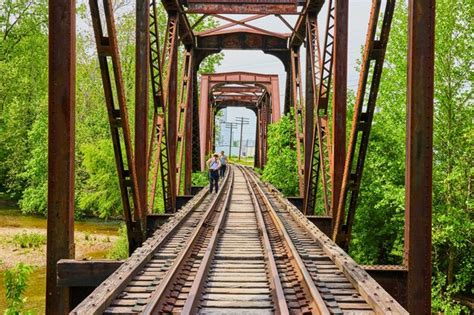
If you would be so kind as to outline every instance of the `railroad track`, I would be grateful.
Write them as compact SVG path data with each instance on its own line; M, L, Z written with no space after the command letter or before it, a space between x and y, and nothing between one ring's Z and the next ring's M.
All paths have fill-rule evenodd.
M193 199L194 203L179 212L173 220L156 232L152 248L143 256L141 247L125 264L136 262L134 266L126 266L131 272L119 272L122 267L108 279L74 310L73 314L147 314L168 313L197 314L330 314L406 314L405 310L396 302L365 272L274 189L263 184L251 170L241 167L231 167L218 195L210 195L203 191ZM143 257L148 257L145 263Z
M153 293L167 275L172 273L177 262L183 258L184 249L188 248L203 226L205 227L208 220L215 210L220 208L225 193L230 191L230 171L221 182L222 187L218 194L209 194L207 187L203 188L188 204L158 230L139 248L108 278L71 312L71 314L138 314L142 312Z

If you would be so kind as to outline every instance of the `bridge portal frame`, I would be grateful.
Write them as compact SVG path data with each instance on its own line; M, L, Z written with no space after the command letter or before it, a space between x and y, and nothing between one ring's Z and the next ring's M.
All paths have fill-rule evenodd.
M430 309L431 241L431 200L433 97L434 31L435 0L409 0L408 102L407 107L406 204L405 239L405 265L407 269L407 289L408 311L428 314ZM51 314L64 314L68 311L69 295L68 289L57 286L57 263L60 258L74 258L74 199L75 71L75 0L49 0L49 71L48 210L47 272L46 313ZM208 55L226 49L227 43L223 39L237 33L264 38L279 38L273 34L246 30L222 32L214 35L218 41L207 41L204 35L200 38L194 33L179 0L163 0L162 4L168 12L169 18L177 23L177 34L181 43L194 54L195 61L193 69L197 69L201 61ZM290 48L298 47L306 41L306 22L311 13L317 14L324 1L309 0L304 4L292 33L288 38L288 47L266 44L262 47L252 47L274 55L285 63L288 74L286 96L290 95L293 75L290 68ZM164 85L164 94L170 104L176 104L177 66L172 66ZM143 49L137 64L142 70L137 70L137 81L143 82L143 78L148 75L143 69L143 53L147 48L139 45L138 50ZM174 149L178 131L171 127L170 144L165 147ZM173 184L176 165L170 162L169 186ZM169 123L178 125L176 115L168 113ZM170 56L175 58L178 50L171 46ZM169 189L170 198L176 198L176 189ZM337 5L347 5L347 0L334 0ZM137 32L149 26L144 23L137 26ZM192 92L191 102L197 100L197 92ZM192 75L191 85L196 84L196 75ZM138 186L142 187L144 178L139 178ZM149 10L149 6L140 6L140 10ZM192 121L197 122L195 110ZM291 104L292 100L288 98L285 104ZM137 138L144 140L143 132ZM345 89L344 85L339 84L337 88ZM336 38L344 35L336 32ZM135 152L144 152L142 147ZM187 133L187 139L194 138ZM313 128L314 123L306 122ZM143 160L138 167L143 168ZM138 124L142 131L144 125ZM142 200L137 206L144 205ZM144 173L142 168L137 173ZM142 11L136 14L142 16Z
M215 129L214 121L216 112L223 108L231 106L244 106L254 111L257 118L257 123L256 138L257 144L255 162L255 166L261 168L264 166L266 161L267 135L268 124L278 121L281 115L279 91L278 75L270 74L263 74L244 72L230 72L226 73L201 74L201 88L199 110L200 132L200 153L201 169L204 170L206 157L213 152L213 144Z

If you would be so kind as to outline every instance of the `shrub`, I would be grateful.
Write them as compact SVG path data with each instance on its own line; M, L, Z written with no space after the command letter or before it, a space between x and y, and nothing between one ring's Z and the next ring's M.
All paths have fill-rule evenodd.
M207 171L203 171L201 172L196 172L192 173L192 185L200 187L205 186L209 183L208 173Z
M295 128L294 121L287 115L285 115L277 122L270 125L268 132L268 144L267 163L263 171L263 180L268 181L281 190L282 193L287 196L294 196L298 195L298 185L297 160L295 146Z
M23 248L37 248L41 246L46 244L46 235L34 232L22 232L13 236L12 241L16 246Z
M123 225L119 228L119 237L114 243L112 247L107 254L107 258L112 259L118 260L125 259L129 257L129 253L128 240L126 227L127 226Z
M26 298L23 296L27 288L28 284L28 279L29 275L33 272L33 268L30 266L22 263L18 263L15 267L5 270L4 274L5 280L4 284L6 292L6 296L7 308L5 311L5 315L21 314L25 314L24 307L25 302ZM27 314L31 312L26 312Z

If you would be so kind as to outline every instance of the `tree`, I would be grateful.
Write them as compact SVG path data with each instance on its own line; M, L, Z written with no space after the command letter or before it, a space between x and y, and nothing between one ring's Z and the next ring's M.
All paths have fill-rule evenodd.
M472 242L474 237L472 185L474 165L472 155L474 141L472 89L473 69L472 18L474 9L469 0L437 0L436 5L435 87L433 185L433 310L459 314L461 308L454 299L473 292L474 257ZM401 263L403 251L405 144L405 110L406 98L407 10L405 2L399 2L394 16L380 90L362 182L350 253L361 263L386 264Z
M28 136L31 127L46 104L47 80L47 9L45 0L7 0L0 3L0 103L0 189L8 191L12 197L18 199L26 184L24 179L17 176L24 172L26 167L25 158L30 155Z
M0 95L1 99L0 134L0 190L9 192L14 199L18 200L22 212L45 214L47 203L47 65L48 58L47 15L47 4L45 0L8 0L0 4L0 30L2 38L0 42ZM95 215L105 218L120 214L122 209L109 125L105 104L95 42L87 6L83 4L78 6L79 31L77 35L76 100L76 215ZM114 6L128 112L133 134L134 105L135 55L135 22L134 9L127 0L114 1ZM206 59L201 66L207 72L212 72L222 58L219 53ZM217 25L216 20L209 16L196 27L196 32ZM166 29L166 11L160 6L158 17L161 30ZM157 187L157 199L161 196L161 187ZM197 15L189 18L194 23L197 19ZM181 69L182 58L178 58Z
M297 196L299 193L298 184L297 161L295 147L294 130L295 128L293 119L289 115L285 115L277 122L269 125L267 141L268 143L267 163L263 171L263 179L273 184L287 196Z

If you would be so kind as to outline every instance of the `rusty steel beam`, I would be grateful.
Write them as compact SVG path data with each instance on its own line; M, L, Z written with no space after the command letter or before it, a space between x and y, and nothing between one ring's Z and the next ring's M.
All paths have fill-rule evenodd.
M260 157L261 155L259 150L260 146L260 139L259 141L260 133L260 111L257 111L256 114L256 126L255 143L255 147L254 166L261 169L261 165L262 166Z
M317 106L317 81L320 75L320 61L319 34L317 24L317 14L310 13L306 20L307 25L306 68L306 94L305 101L306 105L305 112L305 134L304 145L306 149L305 152L305 169L304 180L305 186L304 199L307 200L308 192L312 191L312 181L310 180L313 155L313 143L315 135L314 113ZM314 214L312 213L304 212L306 214Z
M178 30L178 35L181 41L184 45L194 47L196 40L192 27L188 19L180 0L160 0L163 6L169 15L178 17L177 18L180 26Z
M334 44L334 92L333 99L332 122L331 161L332 165L331 170L332 189L331 194L331 205L332 209L337 209L337 205L340 197L345 158L346 126L347 85L348 29L348 0L335 0L335 16L334 25L335 29ZM334 219L337 211L332 211Z
M138 193L140 197L141 218L142 226L146 226L147 205L148 171L148 110L149 84L148 80L149 42L149 22L150 6L148 0L136 0L136 30L135 79L135 166L138 185Z
M192 105L192 82L193 60L193 53L192 49L186 49L184 53L184 58L182 68L182 73L180 81L181 83L177 117L177 158L176 181L177 195L179 195L181 190L181 179L184 178L186 183L184 189L186 192L190 193L191 188L190 184L191 178L189 173L184 172L186 169L186 160L190 159L185 156L186 146L191 145L192 138L190 137L192 128L192 117L189 116L190 108Z
M407 283L408 311L413 314L431 314L431 246L432 194L433 125L434 64L435 0L410 0L408 6L409 17L408 21L408 77L407 100L407 139L406 144L407 152L406 156L405 197L406 210L405 215L405 257L404 261L408 269Z
M280 36L273 36L254 30L247 28L236 28L217 32L206 35L196 35L197 49L204 51L209 55L210 54L216 53L223 49L261 50L267 53L272 54L284 52L288 52L288 34L280 34Z
M292 107L292 97L293 93L292 92L292 68L293 67L289 66L286 70L285 94L285 99L283 113L285 115L289 113Z
M187 13L219 14L297 14L297 0L275 1L258 1L258 4L253 1L245 1L227 0L213 1L191 0L187 1L188 8Z
M286 39L288 35L269 31L265 29L249 24L246 23L239 20L234 19L224 16L220 14L213 14L214 17L227 21L236 25L239 25L244 27L269 36L273 36L279 38Z
M137 180L131 140L131 136L122 74L112 5L110 0L104 0L104 14L102 17L99 7L98 0L91 0L89 1L102 79L106 105L108 114L114 152L124 212L124 217L126 221L130 253L140 246L145 236L145 229L141 224L142 212L140 198ZM104 35L104 27L107 31L107 36Z
M46 298L46 314L68 314L70 300L69 289L57 287L57 263L60 259L73 258L75 254L74 243L74 192L75 132L75 83L76 61L76 23L75 14L76 2L72 0L49 0L49 55L48 112L48 201L47 231Z
M209 117L210 106L209 105L209 75L202 75L201 78L200 96L199 111L200 149L201 171L204 171L206 167L205 163L207 154L209 153L207 143L210 136L208 125L210 124Z
M259 98L258 96L248 95L218 95L216 96L211 96L211 99L216 102L223 101L230 101L235 100L233 101L252 102L257 102Z
M308 170L309 174L306 189L303 212L307 214L311 214L315 211L317 204L317 197L319 188L321 188L323 206L326 215L330 215L332 211L330 198L331 190L331 141L328 118L328 106L331 87L331 83L333 64L334 36L335 0L329 0L328 5L328 13L326 23L326 30L322 56L316 103L317 107L316 114L316 127L311 148L312 155L311 164ZM312 32L317 33L315 29L316 24L312 22Z
M289 47L298 47L302 45L306 36L306 19L308 14L318 14L324 4L325 0L307 0L305 5L298 19L295 24L294 30L289 39Z
M194 70L195 70L194 63L195 59L192 53L192 58L190 64L191 64L191 68L189 72L189 77L188 81L189 87L186 105L185 131L184 142L185 142L184 157L185 172L184 173L184 195L191 195L192 191L192 181L193 161L192 159L193 147L194 111L195 110L194 105L194 91L196 87L194 84L195 73Z
M373 0L372 5L363 57L361 65L359 84L357 96L354 108L353 120L345 165L340 198L337 209L336 220L334 223L334 238L341 247L348 248L351 236L352 228L354 222L357 200L360 188L364 164L369 142L369 137L375 109L377 95L382 73L385 53L387 47L391 23L395 7L395 0L388 0L384 6L383 17L383 21L380 31L377 30L382 2L381 0ZM367 84L370 83L370 89L367 93ZM346 210L347 199L349 199L349 203Z
M209 74L203 74L203 76L209 76L210 83L226 83L230 84L231 83L240 84L271 83L272 78L278 78L278 75L274 74L264 74L236 71L238 72L232 72Z
M167 138L169 162L169 170L170 174L169 179L169 186L172 209L166 209L169 211L176 211L176 193L178 188L177 183L177 171L177 141L178 137L177 133L178 127L178 114L177 110L178 86L178 48L179 20L179 16L175 14L169 14L168 18L166 50L165 57L168 57L165 85L165 100L167 112Z
M272 76L271 78L270 91L266 91L269 92L271 108L271 122L277 122L281 117L280 97L279 80L278 76Z
M292 49L292 56L291 60L292 74L291 80L292 86L292 102L293 110L292 114L295 124L296 151L297 155L297 163L299 190L300 197L304 196L304 156L303 158L304 150L304 143L303 143L305 131L303 107L302 106L303 99L301 71L300 56L299 48Z
M238 24L241 25L245 25L246 22L248 22L260 19L268 15L261 14L257 14L259 15L254 15L240 20L238 21L239 23L234 22L230 22L211 29L196 33L201 36L206 35L207 35L229 28Z
M173 202L172 193L169 188L170 177L169 166L169 159L167 142L166 123L166 106L164 97L163 78L164 74L163 67L163 61L166 54L166 46L165 44L163 54L160 45L160 35L158 27L159 23L158 18L158 7L157 0L152 0L150 11L150 45L149 49L150 55L150 77L151 81L154 110L151 134L150 142L148 163L150 168L149 171L151 175L150 191L148 203L148 213L153 213L158 178L160 177L161 181L163 201L164 208L166 213L172 212L174 207Z
M199 109L199 99L198 80L197 75L198 71L198 67L195 62L194 66L193 75L193 120L192 143L192 171L195 172L199 171L201 166L200 143L200 132Z
M217 93L262 93L263 89L261 87L255 86L257 87L243 86L221 86L219 87L215 87L213 90L214 94Z

